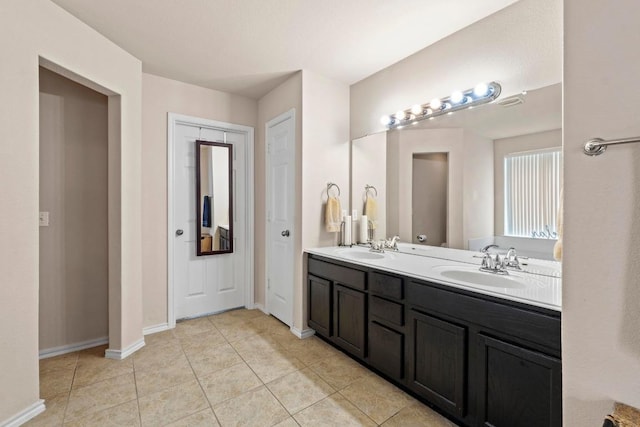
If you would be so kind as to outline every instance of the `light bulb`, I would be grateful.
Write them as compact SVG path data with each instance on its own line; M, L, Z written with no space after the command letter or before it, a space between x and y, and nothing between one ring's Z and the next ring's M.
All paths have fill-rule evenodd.
M405 112L400 110L401 111L396 112L395 117L398 121L404 120L405 116Z
M443 109L441 110L444 110L452 108L452 104L447 102L448 103L444 103L441 108Z
M411 114L410 113L409 118L408 120L410 121L415 120L416 117L415 114Z
M480 83L475 86L473 93L474 92L475 97L483 97L489 94L489 86L485 83Z
M423 113L423 109L421 105L414 105L413 107L412 105L411 112L415 115L419 115Z
M427 108L425 111L425 115L429 115L433 113L433 110L431 108Z
M465 99L463 93L460 91L454 91L451 95L450 99L453 104L458 104L462 102Z
M435 112L435 110L439 110L442 106L442 103L440 99L436 98L435 98L430 101L430 106Z
M380 121L382 125L387 126L391 124L392 120L390 116L386 115L385 115L381 117Z

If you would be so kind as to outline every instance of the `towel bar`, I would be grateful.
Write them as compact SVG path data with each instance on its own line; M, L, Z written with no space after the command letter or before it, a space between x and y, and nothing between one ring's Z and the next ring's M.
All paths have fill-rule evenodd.
M330 196L329 191L331 188L332 187L336 187L338 194L339 197L341 193L339 187L337 184L330 182L328 183L327 184L327 195Z
M617 139L606 141L600 138L594 138L586 142L584 146L584 154L591 156L594 156L602 154L606 151L607 146L612 145L632 143L640 142L640 137L635 137L631 138Z
M374 186L367 184L365 186L365 193L368 193L369 190L373 190L375 193L376 198L378 195L377 189Z

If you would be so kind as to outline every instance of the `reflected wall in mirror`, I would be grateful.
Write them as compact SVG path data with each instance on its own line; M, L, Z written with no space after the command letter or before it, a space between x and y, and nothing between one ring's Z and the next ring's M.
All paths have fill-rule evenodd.
M505 198L504 161L515 153L534 152L562 146L561 125L562 85L559 83L485 105L424 121L414 126L366 136L352 141L352 205L356 210L361 208L365 182L378 188L379 225L376 230L376 239L399 235L401 241L463 249L474 249L483 242L492 242L505 234ZM428 155L439 156L447 155L446 185L443 176L420 177L414 166ZM554 239L530 239L519 236L516 247L532 247L531 256L551 259ZM439 191L446 187L446 198L440 193L437 202L423 193L440 180ZM431 174L442 173L444 163L431 162ZM446 210L444 224L442 202L446 199ZM549 220L549 229L554 232L555 221ZM552 183L558 191L561 184L559 179ZM426 241L420 242L420 235L426 235ZM555 211L555 207L548 207L549 212ZM445 238L440 237L444 228Z
M232 144L196 140L196 189L197 255L211 255L229 253L233 252L232 178Z

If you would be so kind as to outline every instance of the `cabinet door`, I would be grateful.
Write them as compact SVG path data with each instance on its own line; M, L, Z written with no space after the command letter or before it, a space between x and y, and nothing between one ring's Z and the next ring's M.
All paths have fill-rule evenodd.
M404 380L404 335L374 321L369 323L369 361L370 365L391 377L392 379L403 382Z
M409 309L409 355L409 387L417 393L450 413L460 417L464 417L466 410L466 372L467 328Z
M334 284L333 297L334 304L333 309L333 319L334 325L333 338L335 343L347 351L360 358L365 358L365 338L366 334L365 313L365 293L336 284Z
M478 396L479 425L500 427L541 426L558 427L562 425L561 399L561 360L480 334L478 338L479 354L480 388Z
M319 334L327 338L331 336L331 282L309 275L308 278L308 325L312 328Z

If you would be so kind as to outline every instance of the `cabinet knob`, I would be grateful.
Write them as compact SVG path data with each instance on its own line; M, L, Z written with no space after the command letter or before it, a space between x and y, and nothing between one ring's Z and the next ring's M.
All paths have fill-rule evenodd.
M181 229L177 229L176 231L176 235L179 236L180 236L185 232Z
M281 232L281 236L285 237L289 237L290 234L289 230L285 230Z

